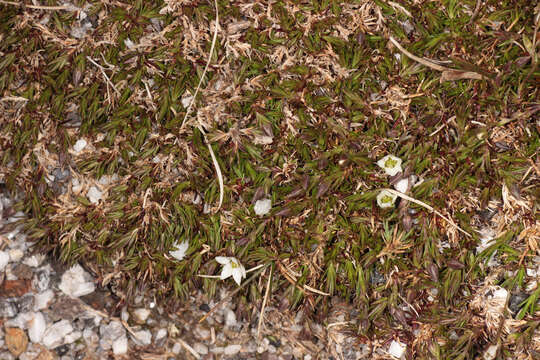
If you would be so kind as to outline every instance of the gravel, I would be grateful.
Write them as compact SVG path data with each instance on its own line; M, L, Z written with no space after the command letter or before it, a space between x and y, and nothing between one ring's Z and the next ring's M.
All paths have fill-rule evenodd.
M121 295L102 288L91 272L80 264L65 268L54 259L33 252L31 245L20 227L10 227L9 233L0 235L0 360L33 360L60 359L96 360L115 357L122 358L156 358L158 352L163 359L293 359L303 359L307 356L329 358L339 354L328 350L328 336L323 326L309 325L300 312L293 314L267 306L264 325L259 342L257 333L258 311L250 321L248 313L254 312L230 299L217 309L202 324L198 321L229 294L223 289L217 298L209 299L201 292L191 294L190 299L176 312L172 312L150 294L137 293L133 304L128 306L121 302ZM359 355L353 337L339 345L339 351ZM0 209L0 226L17 221L25 215L20 212L4 219ZM319 330L306 340L299 335L307 327ZM3 209L10 207L10 200L0 193ZM58 172L55 176L68 178L69 174Z

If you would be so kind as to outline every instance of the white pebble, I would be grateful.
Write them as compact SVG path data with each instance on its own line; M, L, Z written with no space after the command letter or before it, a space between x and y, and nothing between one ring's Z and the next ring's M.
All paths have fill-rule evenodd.
M152 341L152 335L150 331L148 330L142 330L135 332L132 337L135 342L139 345L150 345Z
M74 297L78 297L90 294L95 290L95 285L90 279L90 275L86 273L82 267L77 264L68 270L62 275L61 282L58 288L67 295Z
M49 289L41 293L35 294L34 297L34 311L42 310L43 309L47 307L48 307L49 302L54 298L54 293L53 291Z
M82 152L81 151L86 147L87 143L86 140L82 139L80 139L74 144L73 149L76 153Z
M113 342L112 346L113 352L116 355L122 355L127 353L128 349L128 340L126 336L121 336Z
M65 336L64 341L64 343L69 344L70 344L76 341L82 337L82 333L79 331L75 331Z
M234 312L230 309L227 309L225 315L225 324L227 327L231 327L236 325L237 323L236 316Z
M8 253L4 251L0 251L0 271L3 271L4 269L7 265L9 263L10 257Z
M265 215L269 213L271 208L271 200L269 199L262 199L256 201L254 206L254 210L256 214L256 215L261 216Z
M87 196L91 203L96 204L102 199L103 193L94 186L93 186L91 187L90 187L87 193Z
M193 96L185 96L185 97L181 99L182 106L187 109L187 108L192 100L193 98Z
M391 344L389 348L388 353L392 356L399 359L403 356L406 350L406 345L394 340Z
M40 266L43 261L45 257L43 254L37 254L26 258L23 261L24 264L29 266L32 267L36 267Z
M42 339L42 343L49 349L54 348L62 344L62 341L64 337L73 331L73 328L69 321L65 319L51 325L46 331Z
M175 343L173 346L172 351L174 354L179 354L181 350L182 347L181 346L179 343Z
M234 355L241 351L242 346L237 344L235 345L227 345L229 346L225 347L224 352L225 355Z
M24 252L20 249L16 248L17 249L12 249L9 251L10 261L13 262L19 262L22 258L24 256Z
M158 330L155 336L155 341L157 341L167 336L167 330L164 328L162 328Z
M150 310L142 308L137 308L139 309L135 309L132 314L137 322L142 323L146 322L146 321L149 316L151 312Z

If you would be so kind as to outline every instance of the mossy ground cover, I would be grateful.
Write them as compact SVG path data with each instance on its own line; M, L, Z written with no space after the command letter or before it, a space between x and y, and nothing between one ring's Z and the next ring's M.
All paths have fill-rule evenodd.
M263 265L234 297L239 301L259 307L268 287L269 302L280 302L324 319L333 296L354 304L359 318L347 328L362 341L400 341L408 345L408 355L415 358L472 359L494 343L501 355L539 356L538 285L532 284L539 254L539 89L539 7L530 1L366 1L219 1L218 39L214 53L210 54L216 12L212 1L160 1L98 1L23 7L2 0L0 9L0 177L8 190L21 196L15 208L31 214L25 225L39 246L69 263L81 262L96 275L103 286L113 286L126 303L138 289L149 291L173 305L198 288L213 297L218 287L236 288L235 282L201 277L221 273L215 256L235 256L247 269ZM419 180L407 195L436 209L470 236L419 204L399 198L391 209L377 207L377 193L399 179L388 177L375 162L390 153L403 159L403 176L413 175ZM497 286L524 297L515 314L505 307L500 316L481 299ZM219 182L206 141L210 142L224 179L224 202L218 210ZM210 67L185 123L186 110L210 55ZM260 217L253 212L256 199L271 198L272 212ZM177 261L168 254L181 241L190 242L185 260ZM494 239L482 252L476 249L488 229ZM98 203L89 201L92 186L102 195ZM80 152L73 149L80 138L88 144ZM396 47L395 43L421 60L414 60Z

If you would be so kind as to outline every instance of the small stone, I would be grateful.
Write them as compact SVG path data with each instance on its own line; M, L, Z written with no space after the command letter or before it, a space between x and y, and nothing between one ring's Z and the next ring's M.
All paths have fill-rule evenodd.
M522 292L517 292L519 293L513 294L511 295L508 307L513 314L517 314L521 308L520 309L520 305L529 297L526 293Z
M0 297L0 318L11 318L17 315L18 311L15 301L11 299L7 299L3 298Z
M0 251L0 272L3 271L9 262L10 258L9 253L5 251Z
M91 279L89 274L85 272L81 266L77 264L68 270L62 275L61 282L59 286L59 289L66 294L73 297L78 297L90 294L95 291L95 286Z
M134 332L133 336L132 334L132 339L139 345L150 345L152 341L152 335L150 331L148 330L139 330L141 331Z
M40 353L34 360L54 360L55 358L55 356L53 354L53 353L46 349L43 349Z
M240 352L241 348L242 348L241 345L236 344L234 345L227 345L229 346L225 347L224 352L225 355L234 355Z
M205 345L201 343L195 343L193 347L194 350L200 355L204 355L208 354L208 347Z
M81 152L87 145L87 144L86 140L82 139L80 139L74 144L73 149L76 153L77 153Z
M93 186L91 187L90 187L87 193L87 196L89 200L92 204L97 204L102 198L103 194L97 187Z
M113 353L116 355L122 355L127 353L128 349L128 341L127 337L124 335L114 341L112 345Z
M19 313L15 318L7 320L4 324L5 327L19 328L23 330L25 330L28 326L27 327L28 322L32 319L32 313L25 312L23 313Z
M33 343L37 343L41 342L41 341L46 329L46 322L44 317L42 313L38 312L32 314L32 318L30 320L28 324L28 334L30 339Z
M155 336L155 341L157 341L167 336L167 330L164 328L162 328L158 330Z
M236 316L234 312L230 309L227 309L225 315L225 326L230 327L236 326L237 324Z
M172 350L173 353L175 354L179 354L181 350L182 347L181 346L179 343L174 343Z
M256 215L261 216L265 215L269 213L271 209L271 200L269 199L262 199L256 201L254 207L254 211Z
M22 263L18 263L12 270L12 274L18 278L18 279L22 279L26 280L31 279L33 275L33 271L32 270L29 266Z
M206 312L210 311L210 308L208 304L204 303L199 306L199 310Z
M44 309L48 307L48 305L54 297L54 292L51 290L46 290L46 291L34 295L34 311L38 311Z
M194 333L197 338L201 340L206 340L210 339L210 335L211 335L209 330L203 328L202 326L198 325L195 328Z
M62 356L66 354L69 350L69 345L65 344L55 348L55 351L58 356Z
M37 271L32 282L32 284L35 290L39 292L43 292L49 288L50 280L50 272L46 267L45 269L41 269Z
M5 341L7 348L11 354L17 357L27 350L28 343L28 339L25 333L22 329L16 328L6 328L5 333Z
M62 341L65 336L73 331L72 325L69 321L64 319L60 321L49 326L44 335L42 341L43 345L50 349L54 348L62 344Z
M79 331L73 331L73 332L65 336L64 341L66 344L70 344L73 343L82 337L82 333Z
M121 336L125 336L125 330L121 323L117 321L111 321L109 324L100 326L100 334L103 339L103 340L107 340L111 345L114 340L115 340L121 337Z
M21 249L17 248L16 249L12 249L9 251L10 261L13 262L19 262L22 258L24 256L24 252Z
M131 312L136 323L137 322L139 324L144 324L148 318L151 313L151 311L147 309L142 308L138 308Z
M0 293L5 297L20 297L29 292L31 287L31 281L27 280L5 280L0 287Z
M34 295L32 294L25 294L20 298L18 299L17 304L20 313L21 312L27 312L32 311L32 310L34 306Z
M404 354L406 350L406 345L394 340L391 344L389 348L388 353L392 356L398 359L400 359Z
M40 254L36 254L25 258L23 261L24 264L31 267L36 267L40 266L44 259L45 258L44 255Z

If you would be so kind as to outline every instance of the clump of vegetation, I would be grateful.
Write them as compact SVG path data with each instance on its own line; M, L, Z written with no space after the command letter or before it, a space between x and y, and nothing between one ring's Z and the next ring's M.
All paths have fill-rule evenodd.
M10 191L24 194L17 208L31 214L25 225L38 245L69 263L81 262L128 303L137 289L149 289L164 298L173 294L181 300L198 287L212 297L218 285L236 287L234 281L220 282L221 262L232 257L242 273L225 272L244 286L237 296L256 305L266 290L249 279L271 279L270 294L319 317L329 311L331 297L338 296L354 304L359 316L349 329L363 339L383 342L398 338L416 358L471 359L495 343L498 353L532 357L540 351L537 302L540 294L531 269L539 271L539 112L538 91L539 7L530 1L384 1L240 2L218 1L220 20L216 49L210 54L216 13L211 1L139 1L131 3L79 2L72 5L22 6L0 2L0 177ZM389 198L392 207L378 207L378 194L402 181L397 188L408 197ZM403 160L400 171L389 175L376 163L389 154ZM224 204L216 211L221 191L207 141L211 144L224 180ZM210 66L184 127L183 119L210 56ZM527 294L524 301L507 310L517 292Z

